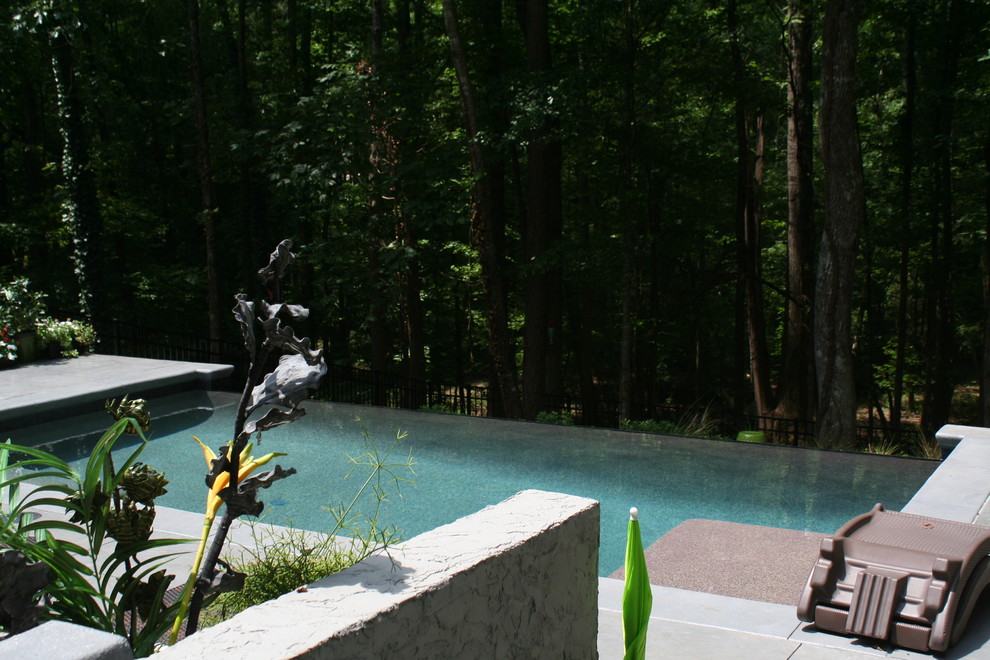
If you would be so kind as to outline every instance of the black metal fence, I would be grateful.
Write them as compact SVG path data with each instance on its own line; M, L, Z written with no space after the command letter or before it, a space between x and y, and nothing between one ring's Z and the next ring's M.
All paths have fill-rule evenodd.
M360 404L412 409L425 409L476 416L486 416L488 412L488 388L467 385L457 386L448 386L426 381L420 381L393 374L354 367L335 365L328 365L328 373L312 397L318 399Z
M312 398L349 403L411 409L425 409L476 416L488 416L491 412L488 388L474 385L445 385L352 366L328 365L328 372ZM100 353L171 360L226 363L235 365L234 384L245 377L246 355L241 343L227 340L213 341L194 334L144 327L116 320L96 327L100 340L98 347ZM751 415L732 415L703 408L652 404L637 407L637 417L667 424L667 428L707 435L734 438L740 431L761 431L767 442L791 445L813 445L815 435L814 421ZM618 398L604 390L593 400L572 396L547 397L546 412L569 418L579 424L616 428L622 424ZM917 427L892 428L872 425L859 425L856 442L860 446L914 446L920 438Z
M182 361L224 363L238 365L244 361L245 351L241 344L225 340L213 341L198 335L176 331L151 328L124 322L115 319L108 323L100 323L94 324L98 337L97 351L101 353L134 357Z

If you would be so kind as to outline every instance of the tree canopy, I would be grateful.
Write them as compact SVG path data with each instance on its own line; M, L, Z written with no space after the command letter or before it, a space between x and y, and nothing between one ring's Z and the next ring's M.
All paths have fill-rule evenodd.
M953 393L963 386L990 388L990 246L990 56L986 44L990 5L972 0L841 2L834 0L624 0L611 3L537 0L188 0L184 3L110 0L5 0L0 12L0 283L26 276L57 315L136 323L236 339L237 324L225 321L235 295L279 239L292 237L301 266L285 286L312 307L309 335L321 339L329 361L452 384L489 383L494 414L533 417L567 399L581 400L584 422L650 417L658 404L696 404L739 413L830 421L833 405L850 421L858 410L895 428L912 408L929 434L950 419L990 423L990 404L954 408ZM828 397L836 363L845 375ZM820 433L822 445L842 440Z

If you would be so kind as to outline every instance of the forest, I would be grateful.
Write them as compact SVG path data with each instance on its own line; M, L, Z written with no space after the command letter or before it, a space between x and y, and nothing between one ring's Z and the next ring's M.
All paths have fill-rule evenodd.
M489 414L533 420L565 400L578 402L583 424L646 418L660 405L697 406L726 413L814 421L818 446L843 447L863 419L889 428L916 425L929 436L947 421L990 424L990 4L980 0L322 0L2 0L0 31L0 284L26 277L54 315L106 324L110 319L236 341L239 330L230 313L236 292L257 284L256 267L281 239L291 238L298 262L286 296L311 306L306 335L319 339L328 362L452 385L487 385Z

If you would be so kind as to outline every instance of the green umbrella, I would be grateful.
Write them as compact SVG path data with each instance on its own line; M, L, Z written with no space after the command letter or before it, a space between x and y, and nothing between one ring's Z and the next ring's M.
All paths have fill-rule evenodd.
M652 595L642 542L638 517L638 511L635 507L630 509L630 515L625 563L625 582L623 594L623 627L625 651L624 660L645 660L645 654L647 631L652 608Z

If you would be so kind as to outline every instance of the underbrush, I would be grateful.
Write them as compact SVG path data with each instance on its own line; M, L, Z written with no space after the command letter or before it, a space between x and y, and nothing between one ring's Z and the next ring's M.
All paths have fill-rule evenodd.
M729 439L720 432L718 420L710 414L707 408L698 412L686 412L678 421L649 419L639 420L621 419L619 428L626 430L647 433L716 439Z

